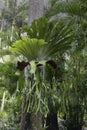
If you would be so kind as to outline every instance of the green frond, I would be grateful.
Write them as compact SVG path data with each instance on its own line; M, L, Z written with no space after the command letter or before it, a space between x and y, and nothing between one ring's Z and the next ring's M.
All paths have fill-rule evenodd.
M55 2L55 3L50 10L47 10L49 11L45 14L50 17L50 16L54 16L60 13L64 13L68 14L72 16L79 16L77 17L82 16L85 14L84 8L83 10L82 6L82 2L78 0L73 1L75 0L71 1L68 2L64 1Z
M49 56L50 57L51 57L57 53L59 53L61 50L62 52L65 51L70 48L71 45L70 44L72 43L74 35L73 32L73 30L70 23L69 22L67 23L63 20L56 21L56 20L49 21L49 20L43 17L44 18L41 18L37 20L34 21L31 25L32 26L26 26L23 28L23 32L27 32L28 36L31 38L36 38L40 39L40 37L45 40L48 44L45 45L41 50L39 54L39 59L43 60L47 60Z
M51 31L53 28L56 22L55 20L49 22L49 20L47 18L43 17L40 18L35 20L34 20L30 26L27 26L27 25L22 28L23 33L24 32L28 32L27 33L30 38L34 38L43 39L46 41L48 41L48 40L50 36Z
M46 43L45 41L41 39L37 39L33 38L34 39L27 38L23 38L25 39L19 40L13 43L12 48L12 50L16 52L24 55L29 61L34 60L38 60L39 55L41 50L44 46Z
M68 23L67 25L62 21L61 21L57 23L50 33L50 35L48 43L46 46L45 50L43 51L43 55L46 57L50 57L51 56L52 57L54 55L60 53L58 52L62 52L62 53L70 48L71 48L72 41L74 40L74 34L73 30Z

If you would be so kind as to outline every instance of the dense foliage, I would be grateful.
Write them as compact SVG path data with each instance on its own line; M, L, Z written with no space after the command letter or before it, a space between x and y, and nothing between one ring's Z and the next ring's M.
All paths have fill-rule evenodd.
M87 13L87 4L86 0L75 0L68 2L62 2L54 0L51 0L51 7L47 10L42 18L33 21L31 25L27 25L26 20L25 20L28 16L28 8L26 2L16 7L13 4L17 4L9 0L9 6L3 9L0 19L1 19L0 28L1 28L0 33L0 129L11 130L20 130L23 124L23 120L29 121L29 119L25 119L27 114L35 113L36 114L40 112L42 114L45 121L43 126L47 130L51 130L51 126L49 126L49 115L57 115L58 121L64 117L65 122L64 129L71 130L82 130L82 128L86 126L87 116L87 54L87 23L86 19ZM60 123L59 125L61 130ZM53 127L54 130L56 129Z

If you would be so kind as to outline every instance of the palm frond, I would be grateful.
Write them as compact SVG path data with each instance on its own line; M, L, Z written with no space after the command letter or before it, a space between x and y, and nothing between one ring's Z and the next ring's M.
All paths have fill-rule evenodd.
M31 25L32 26L25 26L23 29L24 32L28 32L27 33L30 38L36 38L40 39L41 38L45 40L48 44L46 44L40 52L39 55L39 59L45 59L45 60L49 57L50 57L59 52L62 51L62 52L65 51L71 47L70 43L71 44L73 40L73 29L71 27L71 23L67 23L63 20L56 21L56 20L49 21L47 18L43 17L39 19L34 21Z
M50 34L56 22L55 20L53 21L48 22L50 21L46 18L44 17L43 17L40 18L35 20L34 20L30 26L25 25L22 29L23 32L27 32L27 33L30 38L34 38L43 39L46 41L49 41L46 39L49 39Z
M47 11L46 15L50 17L50 16L54 16L60 13L65 13L72 16L76 16L81 17L79 16L84 16L84 12L85 13L83 9L82 10L82 5L81 1L77 0L68 2L63 1L59 2L55 2L54 6L51 7L53 8L49 8L51 9Z
M74 35L73 30L70 26L69 24L65 24L64 21L59 21L54 27L51 31L50 34L49 41L48 39L48 44L47 44L45 49L44 50L42 54L46 57L45 58L47 57L54 56L54 55L59 53L62 52L62 53L70 48L71 48L72 41L74 40Z

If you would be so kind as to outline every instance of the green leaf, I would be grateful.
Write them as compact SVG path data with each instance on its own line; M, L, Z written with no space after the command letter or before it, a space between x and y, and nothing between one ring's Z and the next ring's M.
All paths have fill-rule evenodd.
M25 56L29 61L34 60L38 60L39 56L40 53L42 48L43 48L45 44L48 44L42 39L38 39L32 38L34 39L27 38L23 38L25 39L19 40L13 43L12 48L12 50Z

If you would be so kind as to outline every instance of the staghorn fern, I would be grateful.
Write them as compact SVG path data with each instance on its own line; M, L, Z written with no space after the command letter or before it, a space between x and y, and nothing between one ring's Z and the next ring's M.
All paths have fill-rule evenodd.
M16 52L24 55L29 61L33 60L37 60L39 57L40 52L42 48L43 48L45 44L47 44L44 40L40 39L39 40L34 38L32 39L28 38L24 38L24 39L16 41L15 43L14 41L12 48L13 46L12 50Z

